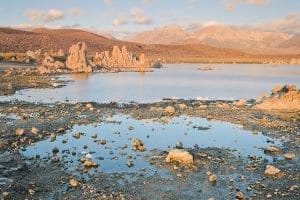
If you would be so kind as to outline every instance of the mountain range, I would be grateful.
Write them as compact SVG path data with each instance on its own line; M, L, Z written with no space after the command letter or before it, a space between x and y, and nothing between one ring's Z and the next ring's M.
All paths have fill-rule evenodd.
M81 41L87 44L89 57L93 55L97 52L106 51L111 51L114 45L121 47L126 46L128 50L139 54L144 53L148 59L158 59L164 62L172 63L173 62L264 62L282 60L289 62L292 58L300 56L294 53L290 55L263 55L258 53L254 54L242 51L236 48L226 48L209 45L203 43L194 38L188 38L187 33L175 27L169 27L164 29L165 33L162 37L161 33L157 35L158 39L154 43L162 43L160 44L151 44L155 34L146 41L147 44L141 44L141 41L133 42L108 38L98 34L78 29L52 29L40 28L29 31L20 30L8 28L0 28L0 52L25 52L29 50L42 50L42 52L64 50L66 53L72 45ZM300 38L291 38L286 40L286 34L278 34L278 37L284 42L273 41L283 46L281 48L291 47L296 48L299 43L293 46L289 43L293 43L293 39L297 42ZM166 34L171 34L169 36L164 35ZM176 35L172 33L176 31Z
M178 26L168 26L156 29L139 33L136 35L126 38L125 40L132 42L147 44L193 44L200 43L216 47L236 49L241 50L245 52L257 54L295 54L300 53L300 35L290 36L289 34L278 32L271 32L255 31L234 29L222 26L208 26L193 32L184 31L183 29Z

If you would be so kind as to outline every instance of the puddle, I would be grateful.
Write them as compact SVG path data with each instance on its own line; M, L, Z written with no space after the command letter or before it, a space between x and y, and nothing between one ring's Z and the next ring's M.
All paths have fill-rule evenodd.
M161 120L137 120L127 116L121 115L116 115L105 120L107 121L96 125L77 125L65 134L57 137L55 141L47 140L36 143L20 152L27 157L34 157L39 154L41 158L46 158L52 155L52 149L56 147L59 149L58 155L61 160L66 163L67 169L74 170L78 167L82 167L79 159L83 156L88 156L99 165L97 170L109 173L114 172L136 172L142 169L151 174L160 171L149 163L145 156L151 156L149 150L154 149L167 150L174 147L177 141L182 141L184 148L192 148L196 145L202 148L207 147L228 148L232 149L234 154L246 157L250 154L266 159L272 163L272 157L265 154L261 148L270 146L269 141L275 142L271 145L280 146L279 140L275 140L260 133L254 134L250 131L243 130L240 126L230 124L216 121L209 121L206 119L181 116L172 119L167 123L162 124ZM132 141L128 138L137 138L143 141L147 151L143 152L135 152L131 150ZM82 133L79 139L75 139L72 135L75 133ZM129 161L133 161L134 166L130 168L125 164ZM95 142L105 140L107 144L102 144ZM135 129L129 130L130 125ZM127 158L132 154L132 159ZM93 137L96 133L98 138ZM120 148L126 146L127 144L128 148Z

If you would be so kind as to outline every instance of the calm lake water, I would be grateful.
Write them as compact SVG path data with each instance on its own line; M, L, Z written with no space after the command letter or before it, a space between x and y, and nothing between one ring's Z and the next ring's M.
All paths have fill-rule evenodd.
M268 93L275 85L296 84L299 89L300 83L300 65L261 65L223 64L213 65L213 70L209 71L201 71L196 69L202 66L202 64L170 64L161 69L157 69L153 72L149 73L101 73L88 75L84 74L77 74L60 76L59 78L74 81L61 88L51 89L30 89L21 91L14 95L9 97L0 97L0 101L14 99L30 101L38 101L49 102L62 101L67 99L71 102L87 102L92 101L106 103L111 101L126 102L134 101L147 103L159 101L163 98L200 99L219 99L230 100L242 98L255 98L263 93Z
M57 137L55 141L47 140L36 143L26 148L25 151L21 151L23 155L30 157L40 156L46 158L53 155L52 149L56 147L60 150L58 155L61 160L66 162L67 169L75 169L82 166L79 161L80 157L88 155L99 165L98 170L106 172L120 172L137 171L144 167L149 173L154 172L158 169L151 165L144 156L149 154L149 149L154 149L167 150L175 147L176 141L181 141L184 148L194 148L194 144L202 148L208 147L227 148L235 151L232 152L245 158L250 154L266 159L272 162L272 157L265 154L262 149L270 145L281 146L280 141L265 136L260 133L254 134L250 131L243 130L240 126L233 125L229 123L214 121L210 121L200 118L181 116L170 119L169 123L165 124L155 120L137 120L125 115L117 115L105 119L106 122L101 123L96 126L92 125L77 125L65 134ZM137 138L143 141L147 151L145 152L135 152L131 150L132 142L129 138ZM81 138L75 139L72 135L75 133L82 133ZM130 168L125 164L129 161L134 161L134 166ZM95 140L107 140L105 145L98 144ZM129 130L128 126L133 126L135 130ZM132 155L133 159L128 159L127 155ZM125 145L129 146L126 148L121 148ZM73 151L77 155L72 155ZM93 137L96 133L97 138ZM61 142L65 139L66 143ZM83 145L87 145L86 149ZM102 157L101 161L98 157Z

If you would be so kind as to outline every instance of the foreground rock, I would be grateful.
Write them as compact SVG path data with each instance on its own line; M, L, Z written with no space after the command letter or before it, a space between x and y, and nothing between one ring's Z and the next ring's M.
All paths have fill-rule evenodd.
M255 109L268 110L280 110L299 111L300 109L300 91L298 90L297 89L295 85L286 85L280 89L277 85L272 91L272 93L269 97L265 97L260 100L254 107Z
M69 51L69 55L67 59L66 64L67 69L78 72L84 72L88 73L93 71L92 67L88 64L87 55L87 48L85 43L84 42L80 42L70 47Z
M266 176L274 176L280 173L281 171L281 170L271 165L267 165L264 173Z
M178 162L182 164L187 165L193 164L193 155L187 151L186 151L182 149L172 149L174 150L170 150L168 156L167 156L165 161L169 163L172 162Z

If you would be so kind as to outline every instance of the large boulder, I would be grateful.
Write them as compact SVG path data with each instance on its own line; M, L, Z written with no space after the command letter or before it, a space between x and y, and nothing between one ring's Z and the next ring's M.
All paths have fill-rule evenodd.
M297 89L295 85L285 85L284 87L280 88L277 86L272 90L272 94L270 96L262 98L254 107L255 109L268 110L282 110L295 111L299 111L300 109L300 91L298 90Z
M75 45L71 46L69 50L69 55L66 62L66 67L71 70L73 71L80 72L84 72L88 73L93 71L92 67L88 64L86 49L86 45L84 42L80 42Z
M172 149L174 150L170 150L167 157L166 158L166 162L178 162L185 165L189 165L193 164L193 155L187 151L186 151L182 149Z

